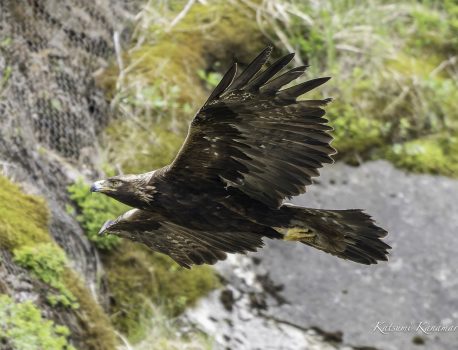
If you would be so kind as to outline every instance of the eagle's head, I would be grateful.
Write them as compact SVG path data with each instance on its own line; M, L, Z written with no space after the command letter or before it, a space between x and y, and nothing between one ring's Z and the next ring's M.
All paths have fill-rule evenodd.
M130 206L142 208L150 205L153 199L155 191L155 187L149 184L151 177L151 172L146 174L136 175L120 175L108 178L108 179L97 181L93 183L90 189L91 192L100 192L121 202Z

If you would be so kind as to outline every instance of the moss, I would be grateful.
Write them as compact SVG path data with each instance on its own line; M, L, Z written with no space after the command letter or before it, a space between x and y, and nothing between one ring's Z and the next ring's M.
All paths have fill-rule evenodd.
M112 294L112 300L113 304L111 308L112 321L117 328L127 335L131 341L137 341L144 337L146 331L144 327L148 325L147 320L153 316L154 309L152 303L162 305L167 315L174 316L182 312L187 306L191 305L199 298L218 286L218 280L213 270L208 266L195 267L191 270L187 270L180 267L169 258L163 255L154 253L145 247L125 240L122 245L111 251L103 258L108 280L108 285Z
M0 295L0 318L1 322L0 343L17 350L39 350L43 349L52 350L76 350L73 346L69 345L67 338L70 333L67 327L60 325L56 325L53 321L45 319L42 315L38 307L29 301L19 303L14 301L12 298L6 295Z
M137 32L143 43L126 53L124 59L128 72L121 82L119 99L119 106L130 117L114 121L107 129L104 143L108 149L108 163L117 163L127 172L141 172L166 165L172 160L185 138L189 121L195 112L202 104L209 93L207 89L214 85L214 80L218 75L214 70L225 69L232 62L232 52L238 52L238 59L245 63L265 45L266 41L256 23L254 10L243 5L233 6L224 1L216 1L209 4L195 4L183 19L169 31L164 31L163 25L159 27L154 19L146 19L145 30ZM117 68L113 66L100 78L99 83L110 96L116 96L116 84L120 84ZM172 1L169 5L170 11L164 11L163 17L173 19L181 8L180 3ZM146 17L151 13L146 9L144 13ZM145 36L151 40L143 40Z
M458 22L457 18L458 12L458 3L454 0L446 0L435 4L435 6L418 6L411 14L416 26L416 31L411 37L408 43L415 51L425 53L425 51L435 54L439 53L446 56L451 56L458 53Z
M44 200L38 197L25 194L14 184L4 177L0 176L0 211L2 214L0 217L0 247L9 250L28 244L29 245L42 242L52 242L48 232L48 228L49 214L47 206Z
M334 129L333 136L335 139L331 145L339 151L336 157L353 163L359 157L363 157L374 148L382 144L383 130L382 122L376 119L358 117L358 113L353 106L347 105L343 103L333 103L329 108L328 114L332 125Z
M410 170L442 174L456 177L458 173L445 164L455 162L454 156L449 150L454 147L441 141L442 135L447 134L452 136L458 134L458 111L455 106L458 99L458 90L456 86L456 62L450 59L456 51L458 34L456 16L458 9L457 1L404 1L396 12L396 4L389 10L383 0L376 0L368 4L364 3L329 1L326 6L310 6L305 3L297 6L296 10L301 11L313 21L313 26L302 20L294 20L288 23L291 45L298 47L303 57L307 57L314 75L329 72L334 78L322 88L326 95L334 98L334 102L328 107L329 115L336 139L333 145L339 152L337 157L353 163L376 158L386 158L395 162L397 166ZM347 35L362 26L368 29L356 35ZM394 12L400 13L394 22L391 17Z
M49 212L45 201L39 197L23 194L17 185L0 176L0 210L2 214L0 218L0 247L13 252L15 263L29 270L31 275L49 285L53 289L47 296L47 300L53 307L53 312L59 312L59 307L66 307L71 312L75 313L85 330L84 339L85 349L98 350L110 350L115 348L117 344L114 332L107 316L96 302L93 297L76 274L68 265L68 261L64 252L53 240L48 231ZM43 323L43 334L47 334L46 325L49 323ZM43 346L36 349L55 349L51 347Z
M399 167L407 169L414 172L423 173L443 174L449 176L456 177L458 173L458 137L441 136L437 137L423 138L400 144L395 144L386 148L384 156Z
M128 206L102 195L93 195L90 191L90 186L85 183L81 179L68 187L71 199L76 203L78 210L77 221L82 225L89 240L93 242L98 249L110 249L119 244L120 238L113 235L101 236L98 235L99 230L105 222L107 220L115 218L130 208Z
M178 131L164 125L164 123L158 123L145 128L133 131L128 121L118 121L112 123L106 130L113 148L113 152L119 145L123 145L128 141L130 148L123 152L118 154L117 160L122 166L125 173L140 173L159 168L170 163L174 158L185 138L185 134L184 130Z
M67 273L66 268L68 264L67 258L63 250L53 243L40 243L33 246L24 246L13 251L14 255L14 261L19 265L29 270L31 274L55 289L58 293L52 292L48 294L47 298L50 303L54 306L58 304L75 309L79 307L75 297L65 284L63 278L64 274Z

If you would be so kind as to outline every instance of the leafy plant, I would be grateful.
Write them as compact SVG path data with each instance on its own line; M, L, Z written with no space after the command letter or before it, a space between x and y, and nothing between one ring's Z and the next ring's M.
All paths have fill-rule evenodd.
M56 325L53 321L45 319L41 314L40 310L30 301L20 302L15 302L12 298L7 295L0 295L0 343L8 348L10 347L16 350L40 350L44 349L51 350L76 350L73 346L69 344L67 339L70 334L68 327L60 325Z
M41 243L33 246L25 246L14 250L14 261L19 265L31 271L32 275L36 277L50 286L56 289L59 293L49 293L47 298L51 305L61 305L75 309L80 307L75 297L65 284L63 278L66 271L66 267L68 263L66 256L62 249L53 243Z

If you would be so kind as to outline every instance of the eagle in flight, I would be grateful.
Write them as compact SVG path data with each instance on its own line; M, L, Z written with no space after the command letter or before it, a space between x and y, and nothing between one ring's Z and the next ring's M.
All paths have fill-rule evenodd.
M186 140L172 163L162 168L139 175L122 175L95 182L90 191L103 193L134 208L114 220L106 221L99 234L112 234L142 243L153 250L168 255L183 267L189 268L194 264L211 264L226 258L226 253L245 253L263 246L263 237L300 242L341 258L364 264L373 264L380 260L387 260L389 246L380 239L388 233L374 224L370 216L358 209L344 210L329 210L305 208L283 203L285 199L304 193L324 163L332 163L335 150L330 145L332 138L323 107L331 100L297 100L297 98L328 81L328 77L313 79L288 88L283 87L304 74L306 66L297 67L278 74L293 58L293 53L286 55L262 70L272 51L268 46L251 62L241 74L237 75L237 62L232 65L192 120Z

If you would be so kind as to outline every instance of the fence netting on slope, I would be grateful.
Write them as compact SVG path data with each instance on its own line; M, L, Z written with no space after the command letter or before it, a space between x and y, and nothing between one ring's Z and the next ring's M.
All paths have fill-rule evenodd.
M54 151L66 158L78 161L85 147L90 147L95 143L97 133L107 122L110 114L103 93L95 84L94 77L98 70L105 66L114 53L113 34L122 29L121 25L125 23L129 2L104 0L93 1L79 0L0 0L0 119L1 125L0 140L7 144L11 142L20 142L34 146L38 145Z

